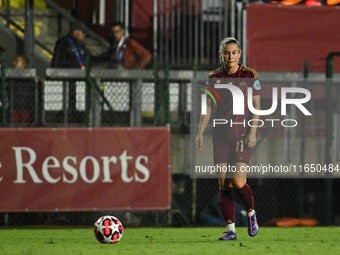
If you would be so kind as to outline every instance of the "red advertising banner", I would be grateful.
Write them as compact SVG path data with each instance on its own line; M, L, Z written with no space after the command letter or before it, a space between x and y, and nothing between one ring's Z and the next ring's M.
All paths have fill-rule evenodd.
M170 137L169 130L165 128L29 128L22 129L11 128L0 129L0 211L4 212L25 211L75 211L102 210L126 210L169 209L171 202Z
M311 72L316 72L325 73L326 67L326 58L329 53L333 51L340 51L339 43L340 39L339 27L340 25L340 8L327 6L313 7L302 5L284 6L272 4L262 4L252 3L247 6L247 61L248 65L257 71L296 72L302 73L305 60L308 59ZM334 72L340 72L340 58L334 58Z

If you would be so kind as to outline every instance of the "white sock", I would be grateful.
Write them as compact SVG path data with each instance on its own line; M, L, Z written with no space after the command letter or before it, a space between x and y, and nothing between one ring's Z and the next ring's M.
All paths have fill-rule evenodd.
M230 223L232 224L226 224L227 230L228 232L230 230L231 231L235 233L236 233L235 227L235 223Z
M248 216L250 216L250 217L254 215L255 211L253 208L252 210L248 212Z

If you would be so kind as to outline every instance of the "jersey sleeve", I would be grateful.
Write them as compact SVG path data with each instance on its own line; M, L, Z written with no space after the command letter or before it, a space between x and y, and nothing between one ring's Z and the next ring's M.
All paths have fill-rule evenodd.
M214 76L214 72L210 72L208 75L208 78L213 78Z
M250 77L248 77L252 80L250 82L250 86L252 86L253 90L253 96L257 95L261 95L262 93L262 87L259 79L257 74L255 70L251 69Z

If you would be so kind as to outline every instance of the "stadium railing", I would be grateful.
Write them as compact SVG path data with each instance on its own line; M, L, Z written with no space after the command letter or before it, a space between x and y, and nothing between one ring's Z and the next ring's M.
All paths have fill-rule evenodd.
M6 70L5 79L2 79L1 94L2 99L1 110L1 120L2 126L10 126L12 127L19 126L23 127L28 126L39 126L39 88L37 85L39 80L36 76L36 69L16 69L10 68Z

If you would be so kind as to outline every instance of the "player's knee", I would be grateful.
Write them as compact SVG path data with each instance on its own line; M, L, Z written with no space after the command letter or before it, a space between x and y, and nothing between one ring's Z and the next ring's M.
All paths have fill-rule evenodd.
M237 189L239 189L243 188L246 183L246 179L234 179L232 185L233 183L233 187Z

